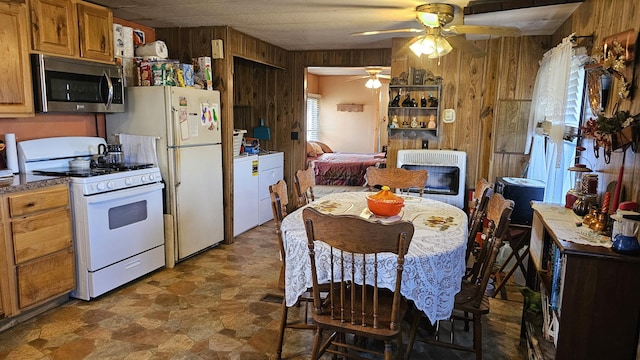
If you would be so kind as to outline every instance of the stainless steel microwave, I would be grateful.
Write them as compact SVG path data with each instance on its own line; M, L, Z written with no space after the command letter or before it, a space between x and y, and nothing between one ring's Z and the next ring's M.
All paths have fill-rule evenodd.
M35 108L37 112L96 113L112 113L125 111L124 98L124 83L122 67L116 65L56 57L39 54L31 54L31 63L34 85Z

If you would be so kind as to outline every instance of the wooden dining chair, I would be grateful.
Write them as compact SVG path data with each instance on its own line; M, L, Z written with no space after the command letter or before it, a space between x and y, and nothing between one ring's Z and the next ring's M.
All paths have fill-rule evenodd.
M372 222L358 216L348 215L337 216L329 214L323 214L312 208L308 207L302 210L307 234L313 284L313 307L312 318L317 327L313 345L311 359L317 359L327 352L339 356L362 359L355 354L379 355L389 360L394 357L394 346L396 357L402 353L402 341L401 322L407 308L406 300L400 295L404 260L414 232L414 227L412 223L404 221L390 223ZM325 260L329 262L329 296L325 299L321 298L318 288L317 261L315 253L316 242L321 242L329 246L331 255ZM378 261L379 254L383 252L396 254L392 265L396 267L395 288L391 290L379 287L377 279L378 268L390 264L386 261ZM373 339L384 342L383 352L367 344L367 339ZM362 279L373 279L370 285L356 284ZM329 331L330 335L323 337L325 331Z
M275 228L279 243L279 248L282 260L282 262L278 284L279 289L284 289L284 274L285 268L284 253L284 245L282 239L281 224L287 213L288 200L287 185L284 179L274 184L269 186L270 195Z
M313 189L315 185L315 175L312 167L309 167L305 170L298 170L295 175L294 179L295 185L295 190L297 198L298 206L299 207L303 206L315 200Z
M471 255L477 256L479 249L479 245L476 241L477 234L482 232L484 220L486 216L486 210L489 199L492 193L492 188L490 183L484 178L480 178L476 183L473 200L469 208L469 215L468 238L465 259L467 264Z
M282 261L278 283L278 287L284 291L285 286L285 278L286 260L284 244L282 236L281 225L283 220L287 214L288 198L287 185L285 180L281 180L274 184L269 186L274 222L278 238L281 261ZM305 306L303 318L298 321L289 321L288 316L289 309L283 299L281 306L281 317L279 327L279 336L277 346L277 359L281 360L285 331L287 329L315 330L315 326L309 321L308 310L308 305L312 300L310 292L307 292L299 298L299 302Z
M388 186L394 192L397 188L401 191L408 192L410 188L418 191L420 196L422 197L428 176L427 170L411 170L400 168L384 168L368 167L366 171L367 185L370 191L375 190L375 186Z
M510 219L514 204L512 200L505 200L501 194L494 193L489 200L487 215L489 222L483 243L482 250L477 260L472 273L462 281L460 292L455 296L453 313L450 319L450 335L448 341L440 334L442 329L441 322L437 320L434 335L430 337L418 337L417 332L423 313L419 316L414 316L409 333L409 337L405 359L410 359L413 346L416 340L425 343L461 351L474 352L477 360L482 360L482 316L489 313L489 301L486 291L495 263L498 251L507 235ZM455 342L455 320L460 320L464 322L464 330L469 331L469 322L473 322L473 338L471 346Z

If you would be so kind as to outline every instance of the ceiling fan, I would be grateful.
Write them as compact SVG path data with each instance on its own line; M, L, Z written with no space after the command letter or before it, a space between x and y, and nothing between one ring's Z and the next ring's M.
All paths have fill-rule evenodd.
M368 66L364 68L367 75L361 75L350 77L347 81L351 81L361 79L367 79L366 84L365 82L365 87L369 88L374 89L380 88L382 84L379 79L382 78L386 79L390 79L390 75L382 74L383 68L379 66Z
M507 36L520 36L521 32L517 27L473 25L457 25L445 26L454 20L455 6L445 3L430 3L420 5L415 8L416 20L421 24L423 28L413 28L369 31L350 34L355 36L394 33L420 33L425 34L415 37L409 44L410 49L418 56L425 54L430 58L438 58L447 54L452 50L454 46L471 50L471 56L484 56L483 52L464 39L463 34L481 34L500 37Z

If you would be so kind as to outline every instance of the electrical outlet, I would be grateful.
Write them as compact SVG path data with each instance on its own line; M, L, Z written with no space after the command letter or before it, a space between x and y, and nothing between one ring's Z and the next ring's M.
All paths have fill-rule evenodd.
M422 140L421 148L423 149L427 149L428 147L428 140Z

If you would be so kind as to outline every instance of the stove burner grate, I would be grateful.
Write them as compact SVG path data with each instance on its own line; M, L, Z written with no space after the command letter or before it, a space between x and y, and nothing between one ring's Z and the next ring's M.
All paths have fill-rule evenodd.
M89 177L104 175L149 168L153 167L153 164L123 164L125 165L114 166L116 165L108 166L93 167L88 169L78 169L67 167L45 169L33 170L35 174L51 176Z

